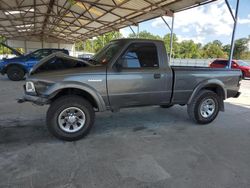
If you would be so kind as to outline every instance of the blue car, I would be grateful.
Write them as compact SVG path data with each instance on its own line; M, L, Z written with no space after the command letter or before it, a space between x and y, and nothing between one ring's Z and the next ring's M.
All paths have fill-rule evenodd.
M53 53L57 52L61 52L66 54L69 55L69 51L64 49L53 49L49 48L45 49L39 49L26 55L23 55L14 49L4 44L1 44L12 50L12 51L17 57L12 58L8 59L4 59L0 60L0 71L2 75L7 74L7 75L10 80L16 81L23 80L25 76L25 74L29 72L31 68L43 58Z

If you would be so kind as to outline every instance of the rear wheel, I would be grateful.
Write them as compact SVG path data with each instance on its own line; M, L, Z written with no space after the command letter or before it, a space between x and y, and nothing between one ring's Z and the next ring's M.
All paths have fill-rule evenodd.
M188 106L188 113L190 118L196 122L200 124L207 124L213 121L217 116L219 112L219 103L221 99L219 98L217 94L212 91L208 90L202 90L192 101Z
M242 79L245 79L245 74L242 70Z
M50 132L56 137L60 139L68 141L72 141L80 139L88 134L94 123L95 115L92 105L88 101L83 98L79 96L73 95L65 96L58 99L52 103L47 112L47 126Z
M15 66L11 66L7 69L6 73L7 71L7 75L10 80L15 81L19 81L24 79L25 72L24 71L21 67Z

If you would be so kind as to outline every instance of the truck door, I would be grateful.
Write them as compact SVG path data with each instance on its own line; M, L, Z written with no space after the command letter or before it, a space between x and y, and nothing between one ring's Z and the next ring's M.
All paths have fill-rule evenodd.
M167 76L160 64L157 46L153 43L132 43L122 54L118 59L114 66L120 68L112 68L107 71L107 82L108 92L111 108L115 108L135 106L151 105L158 104L167 103L170 101L171 93L171 87L172 83L168 83Z

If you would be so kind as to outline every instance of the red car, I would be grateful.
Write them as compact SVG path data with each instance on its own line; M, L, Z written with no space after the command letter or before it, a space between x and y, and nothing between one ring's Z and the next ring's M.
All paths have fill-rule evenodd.
M243 78L250 77L250 65L247 63L241 60L232 60L232 67L230 68L236 69L240 69L242 72ZM228 63L228 60L222 59L217 59L213 61L209 66L209 67L214 68L223 68L227 67Z

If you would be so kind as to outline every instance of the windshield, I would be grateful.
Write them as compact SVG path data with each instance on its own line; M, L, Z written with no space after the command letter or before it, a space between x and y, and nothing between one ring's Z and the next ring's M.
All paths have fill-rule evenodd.
M248 63L241 60L240 59L237 63L241 66L250 66Z
M102 49L88 61L92 62L90 61L94 62L95 65L106 65L112 58L120 49L121 46L119 42L117 41L113 41L115 42L112 42L107 45Z

